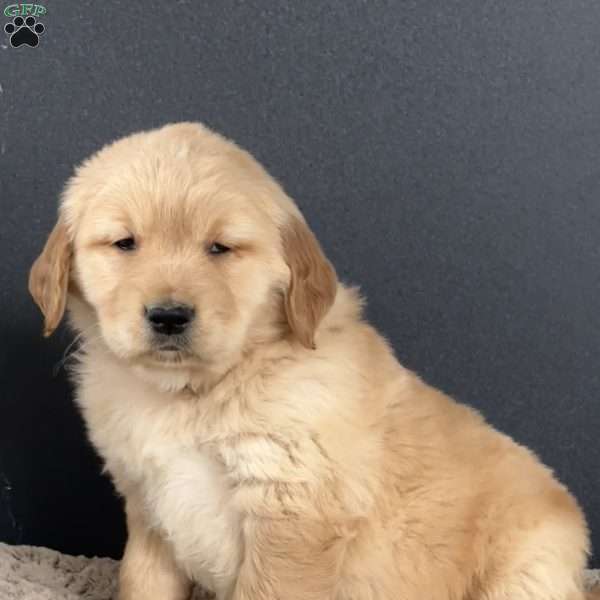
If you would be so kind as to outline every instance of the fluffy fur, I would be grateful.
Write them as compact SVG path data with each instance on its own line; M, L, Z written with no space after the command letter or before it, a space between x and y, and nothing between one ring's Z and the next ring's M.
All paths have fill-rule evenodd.
M362 317L358 292L341 284L292 200L247 152L201 125L184 122L128 137L106 147L79 168L64 191L57 226L31 271L30 290L45 316L47 335L59 324L66 303L72 324L83 343L77 374L77 399L93 441L126 504L129 537L120 576L120 600L184 600L193 581L215 592L218 600L582 600L582 572L589 547L585 520L575 500L531 452L489 426L479 414L435 390L399 364L385 341ZM176 350L157 347L144 315L144 306L167 299L193 305L197 316L188 335ZM126 237L135 238L135 249L125 253L113 244ZM208 250L215 241L232 249L217 256Z

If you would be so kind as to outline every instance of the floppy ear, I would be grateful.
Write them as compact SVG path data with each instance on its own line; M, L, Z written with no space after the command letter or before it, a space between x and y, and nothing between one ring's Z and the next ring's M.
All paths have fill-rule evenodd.
M65 225L59 218L47 241L43 250L32 266L29 277L29 290L34 300L44 315L44 336L49 336L57 327L63 316L66 305L72 250Z
M314 337L317 327L335 300L337 288L337 278L334 268L325 256L317 240L305 222L299 218L293 217L283 226L282 233L283 248L285 260L291 271L291 278L285 298L285 313L291 330L305 347L315 349Z

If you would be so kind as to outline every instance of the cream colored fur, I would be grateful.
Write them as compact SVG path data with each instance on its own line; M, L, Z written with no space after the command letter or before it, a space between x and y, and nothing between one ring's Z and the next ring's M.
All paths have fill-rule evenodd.
M83 342L77 373L77 397L91 438L126 503L129 539L121 571L121 600L185 600L192 581L214 590L219 600L582 600L582 574L588 549L586 524L576 501L531 452L489 426L479 414L436 391L398 363L387 343L361 316L361 301L356 291L336 282L335 274L291 199L247 153L199 124L184 123L130 136L102 150L81 166L66 188L54 236L32 270L30 289L45 314L48 333L60 322L68 268L70 321ZM144 305L165 297L194 305L197 314L188 349L177 353L156 351L143 316ZM134 236L137 249L126 254L113 246L117 239ZM223 256L212 256L205 250L215 241L233 248Z

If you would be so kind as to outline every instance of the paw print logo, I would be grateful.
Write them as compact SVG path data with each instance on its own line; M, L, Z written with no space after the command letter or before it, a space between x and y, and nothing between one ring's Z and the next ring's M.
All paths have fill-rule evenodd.
M10 40L11 46L16 47L27 45L31 47L36 47L39 42L39 36L43 34L45 30L44 24L37 22L34 16L28 16L25 20L20 16L16 16L11 23L7 23L4 28L5 33L10 35Z

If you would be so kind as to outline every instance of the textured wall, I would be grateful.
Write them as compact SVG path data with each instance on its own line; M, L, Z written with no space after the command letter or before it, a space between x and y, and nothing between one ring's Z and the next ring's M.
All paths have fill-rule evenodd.
M369 316L392 342L401 361L444 390L482 410L494 424L533 448L577 494L587 511L600 549L600 482L597 477L600 454L599 304L600 148L600 5L597 0L541 1L433 0L392 2L348 0L277 2L269 0L61 2L46 2L45 31L37 48L11 48L4 33L0 50L0 255L0 540L44 544L71 552L119 555L124 533L120 505L86 441L62 368L52 374L70 338L63 330L47 342L40 338L40 318L26 292L27 271L53 223L59 190L76 163L115 136L177 120L202 120L252 150L297 200L344 279L361 284L369 299Z

